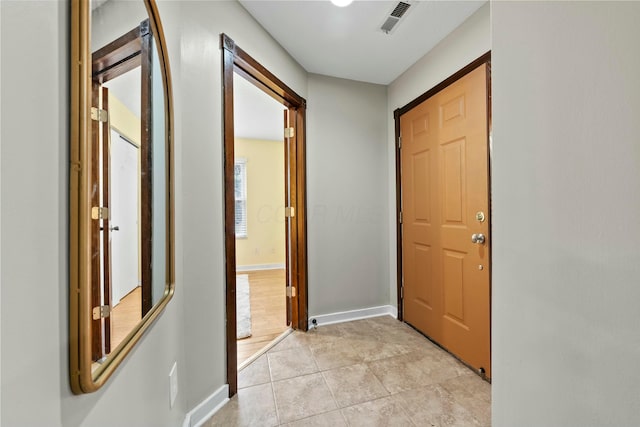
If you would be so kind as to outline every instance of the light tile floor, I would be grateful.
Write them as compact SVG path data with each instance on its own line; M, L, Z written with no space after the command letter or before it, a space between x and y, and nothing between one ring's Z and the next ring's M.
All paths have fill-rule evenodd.
M238 373L239 392L203 426L223 426L407 426L467 427L490 426L490 385L450 355L436 346L407 325L387 316L320 327L308 332L293 332L273 348Z

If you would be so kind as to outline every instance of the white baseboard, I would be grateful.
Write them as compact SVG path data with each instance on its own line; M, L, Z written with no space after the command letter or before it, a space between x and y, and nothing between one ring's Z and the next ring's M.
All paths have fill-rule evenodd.
M239 272L255 271L262 270L272 270L285 269L285 264L259 264L255 265L249 265L239 266L241 265L236 266L236 271Z
M229 391L228 384L225 384L208 397L206 398L198 405L189 412L187 414L183 423L183 427L200 427L207 421L221 408L229 401Z
M316 325L319 326L345 322L362 319L387 315L397 318L397 308L390 305L386 305L384 306L372 307L368 308L320 315L309 316L309 327L312 327L312 319L316 319Z

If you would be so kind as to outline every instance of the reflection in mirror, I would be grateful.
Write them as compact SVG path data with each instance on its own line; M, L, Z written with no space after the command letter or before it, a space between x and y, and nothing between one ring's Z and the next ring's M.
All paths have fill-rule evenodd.
M164 191L165 162L164 149L164 110L162 89L152 83L162 81L153 74L159 72L159 64L148 19L144 20L139 25L92 53L92 103L96 120L92 122L92 140L95 164L92 180L92 205L106 210L104 214L97 211L92 229L92 258L93 262L92 295L95 307L101 307L101 312L93 316L93 361L100 362L121 343L165 292L165 276L160 267L154 270L153 266L165 266L165 242Z
M72 63L87 64L87 74L72 75L74 90L86 96L72 112L72 127L79 132L71 141L72 166L77 155L79 168L72 167L71 188L71 237L72 289L70 321L71 333L71 382L74 393L90 392L100 387L172 296L172 231L171 168L169 76L166 52L153 0L137 1L93 0L88 11L84 2L72 2L72 36L77 36ZM74 232L78 237L78 247L74 247ZM76 282L79 296L74 299Z

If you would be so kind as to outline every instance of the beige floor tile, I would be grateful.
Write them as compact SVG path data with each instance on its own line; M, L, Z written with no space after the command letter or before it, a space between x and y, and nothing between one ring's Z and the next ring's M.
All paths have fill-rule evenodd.
M339 329L333 328L334 324L316 329L312 329L307 332L295 331L290 334L283 340L268 351L268 353L275 353L285 350L294 349L307 346L311 344L318 344L332 341L341 337L342 335Z
M362 426L371 427L383 426L387 427L401 427L414 425L409 418L400 404L396 402L394 398L389 397L367 402L354 406L343 409L342 413L348 422L349 426L356 427Z
M343 338L343 334L338 326L339 325L328 325L313 329L313 328L306 332L305 336L307 339L309 344L315 344L329 342L339 339Z
M401 323L395 326L385 322L371 326L376 329L382 341L390 343L401 344L419 348L430 349L438 349L438 347L414 329L407 324Z
M335 402L325 381L320 373L315 373L275 382L273 384L275 399L280 421L284 423L294 421L337 409Z
M385 316L339 324L323 326L306 333L295 331L267 353L240 371L238 377L239 393L212 418L204 426L270 426L274 425L339 427L346 426L383 426L406 425L452 427L489 427L491 423L491 386L447 353L407 325Z
M318 367L321 371L334 368L356 364L362 362L362 358L353 347L350 340L342 338L338 338L327 342L321 342L317 344L311 344L310 349Z
M281 341L273 347L267 351L269 353L273 353L285 350L302 347L307 345L307 340L304 332L294 331L288 335Z
M347 424L345 420L340 411L333 411L300 420L290 423L283 425L289 427L347 427Z
M355 350L360 356L364 362L369 362L401 355L412 352L415 349L410 345L399 344L381 341L377 337L368 339L360 338L351 339L352 345Z
M396 396L396 401L400 403L414 423L419 426L454 427L478 427L480 424L463 406L459 404L449 392L439 385L433 385L417 389L404 392Z
M271 383L240 389L237 394L208 421L202 427L226 426L236 426L241 427L248 426L279 426Z
M402 355L371 362L367 364L388 391L392 394L421 387L425 385L438 383L455 377L467 372L468 369L444 352L418 351Z
M388 393L373 373L369 370L365 364L358 364L330 370L326 371L322 373L339 407L345 407L375 399L388 395Z
M453 396L455 400L468 410L483 426L491 426L491 385L472 372L446 381L440 384L444 388Z
M369 337L375 339L376 335L376 331L371 328L366 319L362 319L364 320L359 320L331 325L335 328L336 332L340 334L344 338L354 339L355 338L360 338L365 339Z
M307 345L280 351L273 353L267 353L268 362L272 381L276 381L317 372L318 368L308 346Z
M238 373L238 388L244 388L256 385L268 383L271 381L268 363L266 355L262 355L250 364L240 371Z

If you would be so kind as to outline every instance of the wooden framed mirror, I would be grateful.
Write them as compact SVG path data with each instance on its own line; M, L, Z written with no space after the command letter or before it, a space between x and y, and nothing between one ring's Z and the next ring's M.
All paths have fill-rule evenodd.
M93 392L103 385L167 305L174 292L172 101L169 63L162 27L154 0L125 1L107 0L71 0L70 219L70 285L69 300L70 382L75 394Z

